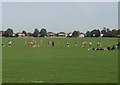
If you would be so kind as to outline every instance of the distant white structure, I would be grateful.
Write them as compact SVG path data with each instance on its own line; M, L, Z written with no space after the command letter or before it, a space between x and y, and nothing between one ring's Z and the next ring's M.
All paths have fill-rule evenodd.
M85 35L86 34L82 33L78 36L81 37L85 37Z
M14 37L17 35L14 33L11 35Z
M103 37L104 34L100 34L100 37Z
M18 37L25 37L25 34L21 33L17 33Z
M55 36L56 33L50 32L49 33L48 31L47 36Z
M67 37L68 34L64 32L60 32L56 34L58 35L56 36Z

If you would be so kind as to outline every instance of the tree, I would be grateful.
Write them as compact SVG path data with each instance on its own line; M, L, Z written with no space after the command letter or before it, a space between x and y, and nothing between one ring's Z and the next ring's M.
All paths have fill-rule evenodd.
M41 28L40 35L42 37L48 36L47 35L47 30L43 28L42 30Z
M90 31L87 31L86 33L87 37L91 37L92 35Z
M112 31L112 37L117 37L117 31L118 30L114 29Z
M19 37L18 32L17 34L16 32L15 37Z
M120 35L120 29L117 30L117 35Z
M13 30L10 28L9 28L5 31L5 35L4 33L5 37L12 37L13 33Z
M24 36L27 36L27 32L23 30L22 33L26 35Z
M101 33L103 34L103 37L110 37L114 36L115 38L116 34L114 34L115 32L115 30L113 30L113 32L108 28L104 27L102 31L101 29Z
M72 37L79 37L80 33L79 31L75 31L72 33Z
M112 31L107 28L106 38L107 37L112 37Z
M39 30L37 29L35 29L33 35L33 37L38 37L39 33Z
M99 37L100 35L100 31L97 29L95 29L91 31L92 36L95 37Z
M33 34L29 32L28 31L27 36L32 37L33 37Z
M106 37L107 31L105 27L104 27L102 31L101 29L101 33L103 34L103 37Z
M5 36L5 31L1 31L0 32L2 32L2 36Z

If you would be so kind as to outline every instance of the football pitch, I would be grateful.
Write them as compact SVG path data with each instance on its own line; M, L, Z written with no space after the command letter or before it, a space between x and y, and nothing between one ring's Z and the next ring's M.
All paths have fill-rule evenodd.
M112 47L114 45L118 42L118 38L4 38L1 40L5 43L5 47L2 47L2 82L5 83L118 83L118 51L117 49L113 50L92 50L90 51L86 49L90 48L98 48L96 44L97 44L98 41L102 42L102 48L106 48L109 44ZM35 40L39 46L34 48L29 46L26 42L30 41ZM92 41L92 47L88 46L88 42L86 48L81 46L82 41L86 41L89 42ZM56 42L54 47L48 46L48 41L52 41ZM8 49L7 45L9 40L12 41L12 47ZM68 41L70 46L71 47L66 47L66 41ZM77 47L75 46L74 42L77 42Z

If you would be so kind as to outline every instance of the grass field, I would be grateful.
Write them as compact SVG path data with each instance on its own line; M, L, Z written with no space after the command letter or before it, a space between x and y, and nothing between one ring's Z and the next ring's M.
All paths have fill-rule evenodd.
M2 44L0 46L0 84L2 84ZM2 39L1 37L0 39L0 43L2 43Z
M97 47L96 44L99 41L103 42L102 43L102 47L104 48L108 46L108 45L112 46L112 45L117 43L118 39L116 38L3 38L2 41L6 43L4 44L7 45L8 40L12 40L12 48L8 48L7 46L3 47L2 52L3 59L2 76L2 82L5 83L117 83L118 81L118 50L104 51L105 50L93 51L89 51L86 49L91 48L88 46L83 48L81 45L82 40L83 41L88 41L86 42L92 41L93 45L92 47ZM31 47L30 47L24 42L35 39L36 40L40 47L35 48ZM47 45L50 40L51 42L51 40L55 42L55 47L50 47ZM70 45L70 48L66 47L66 41L68 41ZM75 41L79 44L76 48L74 45Z

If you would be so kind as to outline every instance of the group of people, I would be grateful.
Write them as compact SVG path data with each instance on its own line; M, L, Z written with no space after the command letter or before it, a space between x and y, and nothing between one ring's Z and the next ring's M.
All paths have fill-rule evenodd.
M9 48L12 47L12 42L10 41L8 41L8 46ZM5 45L5 43L3 41L2 44L3 48Z
M102 44L99 40L96 45L99 47L97 48L89 48L88 50L113 50L117 48L120 49L120 42L119 42L115 45L111 46L113 47L108 46L107 48L102 48L102 46L101 48ZM86 47L87 46L87 42L85 41L82 42L82 47ZM67 40L66 42L66 46L69 47L70 47L70 46ZM89 45L91 47L92 46L92 42L90 40ZM75 46L77 46L77 42L75 42Z
M98 46L98 48L90 48L87 50L113 50L117 48L120 49L120 42L119 42L115 45L114 45L111 47L109 46L105 48L101 48L102 44L101 46L101 42L98 41L96 45ZM35 40L26 42L29 46L34 47L39 47L39 44L38 46ZM49 41L48 44L48 46L55 46L55 42L53 41ZM86 47L87 45L87 42L85 41L82 42L82 47ZM9 48L12 47L12 42L10 41L8 41L8 46ZM70 47L70 45L68 41L66 41L66 46L69 47ZM90 41L88 44L90 47L92 46L92 42ZM76 41L75 43L74 43L76 47L78 46ZM3 41L2 44L3 48L5 45Z
M87 42L85 41L82 42L82 47L85 47L87 44ZM97 44L97 46L102 46L100 41L98 41ZM90 40L89 45L90 46L92 46L92 42Z
M33 47L39 47L39 45L37 45L35 40L31 41L25 42L26 43L30 46ZM8 41L8 46L9 48L12 47L12 41ZM3 41L2 43L2 47L5 47L5 43Z
M29 41L27 42L29 46L34 47L38 47L40 46L36 44L38 43L34 40L33 41Z
M115 50L116 48L120 49L120 42L118 42L117 45L113 45L112 47L108 46L107 48L90 48L87 50Z
M54 41L49 41L48 44L48 46L55 46L55 45Z
M82 42L82 47L86 47L87 46L87 42L85 41ZM71 46L69 44L67 40L66 42L66 46L69 47ZM98 41L97 44L97 46L101 46L101 42ZM90 46L92 46L92 42L90 40L89 45ZM76 48L78 46L76 41L75 44Z

